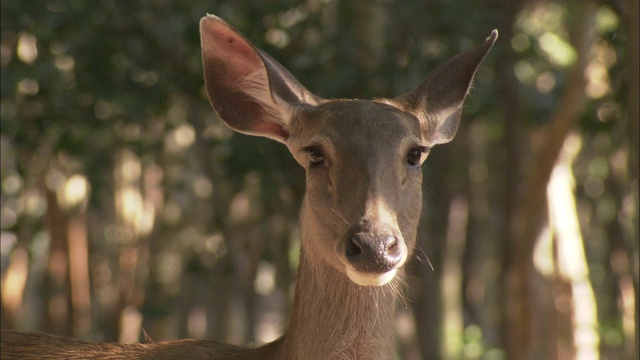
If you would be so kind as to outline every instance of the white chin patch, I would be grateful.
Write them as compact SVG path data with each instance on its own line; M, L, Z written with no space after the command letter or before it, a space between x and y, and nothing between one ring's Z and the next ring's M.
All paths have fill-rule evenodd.
M366 273L358 272L347 266L346 272L350 280L357 284L361 286L381 286L386 284L392 280L396 276L397 269L393 269L387 272L382 274Z

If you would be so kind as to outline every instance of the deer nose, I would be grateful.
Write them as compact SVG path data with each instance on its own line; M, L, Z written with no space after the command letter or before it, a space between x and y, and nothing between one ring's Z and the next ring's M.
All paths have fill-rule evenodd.
M385 273L399 266L404 257L406 250L402 237L399 233L395 234L391 232L357 232L357 230L350 235L346 239L345 255L347 260L354 269L361 272L370 273Z

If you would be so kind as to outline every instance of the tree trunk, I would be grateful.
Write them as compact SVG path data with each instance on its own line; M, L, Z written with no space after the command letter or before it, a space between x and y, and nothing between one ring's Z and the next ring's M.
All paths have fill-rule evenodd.
M62 209L60 208L56 193L51 189L47 188L46 193L48 226L50 235L50 239L48 263L48 273L46 279L44 302L45 324L44 329L49 333L68 336L72 335L70 316L71 314L71 304L69 284L69 253L67 237L68 220Z
M534 323L539 320L533 313L531 277L533 273L532 256L535 241L545 220L546 196L546 188L556 160L565 139L578 119L586 100L584 90L585 83L584 74L593 37L593 21L596 5L592 0L580 4L580 9L572 28L574 37L573 42L577 55L577 60L570 71L569 78L557 107L550 120L550 128L536 160L533 171L528 181L524 198L517 208L511 223L511 238L513 245L508 260L506 280L508 332L508 358L521 359L530 359L533 353L532 344L535 339L532 329L541 327Z

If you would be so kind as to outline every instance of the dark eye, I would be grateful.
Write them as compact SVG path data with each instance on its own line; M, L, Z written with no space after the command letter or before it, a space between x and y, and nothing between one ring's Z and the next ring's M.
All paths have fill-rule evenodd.
M409 166L415 167L419 165L422 157L422 154L427 152L429 148L422 146L417 146L415 147L410 149L407 154L407 162Z
M318 166L323 164L325 160L324 157L324 153L321 148L314 146L311 146L304 148L304 151L307 152L309 159L309 164L312 166Z

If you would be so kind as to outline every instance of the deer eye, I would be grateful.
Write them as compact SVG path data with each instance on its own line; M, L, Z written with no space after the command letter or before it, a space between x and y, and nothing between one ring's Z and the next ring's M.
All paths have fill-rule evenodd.
M419 165L422 157L422 154L427 152L429 150L427 147L423 146L417 146L410 149L407 154L407 164L413 167L415 167Z
M322 149L316 146L308 146L303 149L308 155L309 160L309 164L312 166L318 166L323 164L325 160L324 153Z

